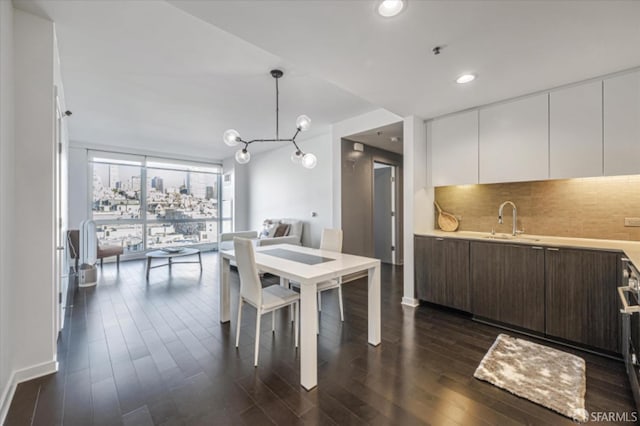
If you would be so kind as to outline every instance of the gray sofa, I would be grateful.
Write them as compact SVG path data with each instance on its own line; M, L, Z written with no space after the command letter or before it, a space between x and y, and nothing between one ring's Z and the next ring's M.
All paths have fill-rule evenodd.
M264 222L264 231L260 232L256 231L246 231L221 233L219 237L218 246L219 250L226 250L233 249L233 238L237 237L244 238L255 239L257 247L278 244L284 244L301 245L304 222L297 219L284 218L282 219L266 219ZM286 235L277 237L270 236L265 232L270 230L272 235L275 229L278 224L288 224L289 228Z

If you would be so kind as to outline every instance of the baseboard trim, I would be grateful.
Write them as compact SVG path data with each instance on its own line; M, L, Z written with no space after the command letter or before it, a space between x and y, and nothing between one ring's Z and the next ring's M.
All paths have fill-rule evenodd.
M0 424L4 424L14 395L18 384L30 380L50 374L54 373L58 371L58 361L50 361L22 369L21 370L13 371L6 386L1 395L0 400Z
M411 307L415 307L419 306L419 300L415 298L411 298L403 297L402 300L401 304L407 306Z

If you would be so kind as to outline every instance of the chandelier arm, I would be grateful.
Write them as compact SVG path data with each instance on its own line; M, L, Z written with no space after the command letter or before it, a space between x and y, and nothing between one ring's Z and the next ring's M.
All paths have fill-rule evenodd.
M295 141L295 136L291 141L295 147L298 153L299 152L303 154L305 153L299 148L299 147Z
M294 142L293 139L252 139L254 140L246 141L248 142L242 141L242 142L248 145L249 144L257 142Z

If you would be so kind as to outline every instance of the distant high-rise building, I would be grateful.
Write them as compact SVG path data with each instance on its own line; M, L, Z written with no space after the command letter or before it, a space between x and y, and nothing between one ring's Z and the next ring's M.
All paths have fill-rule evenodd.
M132 176L131 179L131 188L129 188L133 191L140 191L141 187L141 177L139 176Z
M112 188L120 188L120 184L119 167L118 165L109 165L109 187Z
M153 177L151 181L151 187L155 189L156 189L156 191L163 193L164 191L163 183L163 179L159 177Z
M212 186L206 186L206 193L205 198L208 199L213 199L215 198L214 187Z
M207 183L206 181L207 175L200 173L189 172L188 177L189 193L197 198L207 198L206 191Z

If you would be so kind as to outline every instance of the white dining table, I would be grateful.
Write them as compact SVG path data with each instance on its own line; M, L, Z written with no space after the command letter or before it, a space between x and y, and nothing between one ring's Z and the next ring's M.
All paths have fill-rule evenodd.
M381 344L381 299L380 260L371 258L287 244L257 247L255 257L258 269L262 272L269 273L280 277L282 285L288 285L289 280L300 283L300 296L301 300L300 319L300 377L302 387L307 390L317 387L317 343L316 324L318 312L317 299L317 283L349 274L364 271L368 271L368 343L374 346ZM231 261L235 261L234 250L220 250L219 254L220 260L219 310L221 323L229 322L231 299L229 279Z

